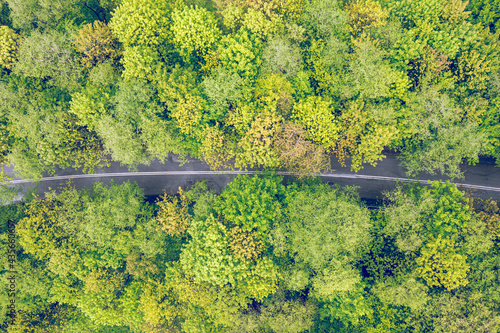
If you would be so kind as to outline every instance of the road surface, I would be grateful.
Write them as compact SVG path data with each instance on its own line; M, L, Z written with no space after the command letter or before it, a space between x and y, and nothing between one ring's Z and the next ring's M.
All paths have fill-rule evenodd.
M96 170L94 174L84 174L79 170L70 169L58 170L56 176L46 176L38 184L15 177L12 167L4 167L5 172L14 178L10 184L24 186L24 193L27 188L36 186L42 194L50 188L56 188L71 179L76 188L90 187L94 181L109 183L112 179L118 184L126 181L137 182L147 196L153 196L161 194L165 191L170 192L176 192L179 186L184 188L193 185L196 181L207 180L209 188L219 191L236 175L242 173L254 173L255 171L244 172L240 171L221 173L211 171L207 164L197 159L190 159L188 164L181 165L175 156L171 156L163 164L158 161L154 161L148 166L139 166L137 171L130 171L126 167L115 162L109 167ZM336 162L332 162L332 171L320 175L323 181L335 184L360 186L359 191L362 198L375 199L383 199L383 192L393 190L398 181L408 181L405 170L399 166L395 155L388 155L385 159L379 162L376 167L368 165L356 173L350 170L349 165L342 167ZM500 168L495 166L492 161L483 161L477 166L464 166L465 178L454 181L465 188L472 188L475 194L484 198L492 198L500 202ZM419 175L418 181L425 183L429 180L442 180L446 177L427 175ZM281 172L286 177L291 177L287 172Z

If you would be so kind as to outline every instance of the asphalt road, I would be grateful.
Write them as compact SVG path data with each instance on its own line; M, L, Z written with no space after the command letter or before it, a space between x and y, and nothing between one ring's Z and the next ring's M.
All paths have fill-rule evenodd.
M184 188L188 187L201 180L207 180L209 188L219 191L234 177L239 173L245 173L240 171L225 173L212 172L206 163L192 158L182 167L175 156L170 156L164 164L154 160L149 166L139 166L137 171L132 171L118 163L112 163L110 167L99 169L93 174L83 174L81 170L67 169L57 171L55 176L46 176L37 184L16 177L11 166L5 166L4 171L14 178L11 184L23 186L23 194L30 187L36 186L40 193L56 188L71 179L76 188L90 187L94 181L109 183L112 179L119 184L126 181L136 182L144 191L147 196L161 195L164 191L171 192L176 192L179 186ZM388 155L385 159L379 162L376 167L367 165L357 173L350 171L349 165L342 167L335 161L331 162L333 171L321 175L323 181L334 184L359 186L360 197L371 199L383 199L383 192L393 190L397 181L408 181L405 170L399 166L396 155ZM479 196L500 201L500 168L495 166L492 161L486 160L475 166L464 166L465 178L454 181L465 188L475 188L474 193ZM442 180L447 178L441 176L419 175L419 181L425 183L429 180ZM285 177L290 177L287 173L283 173Z

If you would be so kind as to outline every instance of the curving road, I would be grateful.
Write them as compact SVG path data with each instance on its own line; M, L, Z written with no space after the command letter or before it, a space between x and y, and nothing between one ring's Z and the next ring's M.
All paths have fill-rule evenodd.
M13 178L9 185L23 185L25 193L27 188L36 186L43 193L51 188L55 188L71 179L76 188L86 187L97 181L107 183L113 179L117 184L126 181L136 182L143 188L146 195L150 196L172 191L176 191L179 186L186 187L193 185L196 181L207 180L209 187L217 191L221 190L230 180L238 174L251 174L257 171L214 172L203 162L192 158L187 164L180 166L179 162L175 156L171 156L164 164L154 160L149 166L139 166L137 171L132 172L118 163L112 163L110 167L99 169L93 174L83 174L81 170L67 169L57 171L57 176L47 176L43 178L36 184L29 180L20 179L15 177L12 167L4 167L5 172ZM341 185L358 185L361 198L380 199L383 192L392 190L397 182L413 180L406 177L405 170L399 166L395 155L389 155L374 167L369 165L357 173L350 171L349 166L343 167L332 161L332 171L320 175L324 181ZM454 181L459 185L473 190L475 194L485 198L492 198L500 202L500 168L494 166L492 161L483 161L477 166L464 166L465 174L464 179ZM427 180L434 180L445 179L444 177L425 175L420 175L418 181L427 184ZM292 175L287 172L277 172L286 178Z

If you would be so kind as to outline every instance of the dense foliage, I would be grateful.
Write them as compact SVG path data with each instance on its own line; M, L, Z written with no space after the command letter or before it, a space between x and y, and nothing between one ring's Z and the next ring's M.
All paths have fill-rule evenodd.
M162 162L173 152L184 163L188 155L205 160L213 170L238 169L285 169L305 178L329 168L331 156L357 171L367 164L376 165L388 150L396 151L409 176L425 172L459 178L461 163L476 163L481 155L494 158L500 166L500 8L496 0L89 0L0 0L0 164L12 163L20 177L36 179L66 167L82 168L87 173L116 160L133 170L156 159ZM140 187L129 183L94 186L80 192L70 185L1 209L2 221L15 221L17 319L0 327L8 332L496 332L500 328L499 258L500 216L497 203L468 197L451 183L434 182L428 187L408 184L387 195L385 206L369 212L352 187L331 187L309 179L302 183L287 183L269 173L251 177L237 177L218 195L201 185L147 202ZM9 256L2 256L1 282L9 285ZM9 240L7 223L0 226L0 245L6 250ZM3 316L11 299L3 288L0 295Z
M1 282L7 284L10 268L16 268L16 308L18 315L14 324L1 326L8 332L293 332L467 332L474 328L482 332L497 332L500 327L500 298L498 292L500 249L500 214L496 202L474 198L457 189L456 184L435 182L428 186L413 184L400 186L386 197L386 204L375 210L368 211L353 187L332 187L316 180L284 183L282 178L270 175L237 176L219 195L209 191L204 183L198 183L191 189L158 197L155 203L147 202L140 188L127 182L120 185L95 183L92 188L77 191L71 185L46 193L44 197L32 196L27 202L0 207L2 219L15 222L16 259L2 256ZM3 317L10 298L5 288L0 293ZM2 248L7 248L8 231L5 224L0 235Z
M2 143L0 152L4 160L14 164L22 177L37 178L59 166L84 166L88 172L112 159L134 168L155 159L163 160L171 153L202 158L215 170L235 168L283 168L306 176L329 167L328 158L333 157L359 171L366 163L374 165L384 157L384 149L399 152L402 165L413 175L421 172L438 173L453 177L461 176L460 163L476 163L480 155L500 159L500 93L498 22L499 10L496 1L426 0L366 0L360 1L316 0L187 0L171 1L149 0L3 0L0 36L0 90Z

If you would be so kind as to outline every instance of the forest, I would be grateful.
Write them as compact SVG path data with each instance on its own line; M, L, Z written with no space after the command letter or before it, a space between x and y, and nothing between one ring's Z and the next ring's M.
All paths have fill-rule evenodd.
M331 156L343 164L348 158L354 171L367 164L374 165L384 157L384 150L395 151L411 177L423 172L455 178L461 176L460 163L477 163L480 155L500 161L500 69L498 21L500 6L496 0L474 0L469 3L458 0L345 0L170 0L2 0L0 36L0 141L0 162L13 164L22 178L37 179L60 168L75 167L90 172L115 160L134 169L153 160L164 161L170 153L204 159L215 170L260 168L265 169L284 169L306 175L328 168Z
M460 190L451 182L433 182L430 187L415 184L401 185L386 195L385 204L376 209L368 209L352 186L340 187L315 180L295 181L268 174L235 177L219 194L209 190L204 182L174 194L165 194L153 201L146 199L140 187L130 183L104 185L96 182L92 187L78 191L70 184L39 197L34 195L24 202L0 207L1 219L15 222L16 260L1 256L3 266L2 283L9 284L9 263L16 268L15 284L17 315L15 322L3 327L8 332L275 332L497 332L500 325L500 214L496 202L476 198ZM10 238L5 224L0 240L3 249L8 247ZM7 289L0 290L0 304L9 304Z
M117 161L133 170L174 154L185 164L190 157L205 161L213 171L258 169L262 174L236 177L218 194L203 182L152 198L139 186L130 182L105 184L97 182L90 188L78 189L71 183L45 193L29 193L23 201L0 206L1 282L0 299L2 331L47 333L204 332L311 332L493 332L500 332L500 211L495 201L476 197L447 180L423 186L418 183L400 184L376 207L369 207L353 187L324 183L311 176L331 168L331 158L356 171L381 161L387 152L395 153L410 177L424 173L454 179L463 176L462 164L474 164L484 157L500 163L500 2L491 0L0 0L0 165L13 165L19 178L36 180L68 167L88 173ZM291 171L298 176L285 179L275 175L276 170Z

